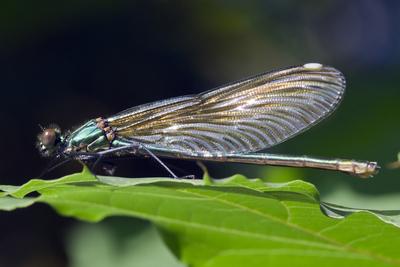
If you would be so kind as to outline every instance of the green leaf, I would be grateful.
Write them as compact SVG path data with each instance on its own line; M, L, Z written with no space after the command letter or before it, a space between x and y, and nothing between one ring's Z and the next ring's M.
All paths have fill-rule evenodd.
M36 192L38 196L29 200L49 204L61 214L83 220L95 222L109 216L126 216L151 220L160 230L166 243L179 259L192 266L295 266L353 266L357 264L363 266L400 266L400 230L396 225L396 216L385 215L395 221L389 222L371 211L349 210L344 215L338 206L323 204L324 211L334 217L344 217L340 219L330 218L321 212L321 205L318 192L313 185L302 181L295 181L279 184L265 183L258 179L248 179L240 175L221 180L209 179L207 183L197 180L184 180L164 178L138 178L132 179L100 176L98 181L85 169L82 173L68 176L53 181L33 180L20 187L1 187L5 198L22 198L28 194ZM0 208L5 209L0 201Z
M22 208L27 207L35 203L35 199L33 198L27 198L21 199L5 196L0 198L0 210L9 211L10 211L14 210L18 208Z

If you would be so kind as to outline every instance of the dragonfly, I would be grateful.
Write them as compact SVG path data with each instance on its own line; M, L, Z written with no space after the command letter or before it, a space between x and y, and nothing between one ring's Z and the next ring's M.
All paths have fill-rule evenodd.
M106 158L113 158L125 156L152 157L175 178L179 177L159 158L170 158L192 160L297 167L304 167L337 171L363 178L371 177L378 172L379 167L376 162L346 159L283 155L259 152L281 143L307 130L331 114L339 105L344 95L346 84L343 74L335 68L316 63L307 64L284 68L268 72L210 90L199 94L176 97L133 107L111 116L91 119L73 131L62 132L58 126L53 125L43 128L37 139L37 147L43 156L65 161L78 160L84 163L90 162L96 164Z

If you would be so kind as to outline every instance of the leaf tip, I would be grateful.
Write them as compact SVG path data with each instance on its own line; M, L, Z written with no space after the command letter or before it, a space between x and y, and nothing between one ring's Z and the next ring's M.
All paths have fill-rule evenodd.
M203 162L199 161L196 162L199 167L200 167L203 172L203 180L205 185L210 185L214 183L213 180L209 174L207 167L205 166Z

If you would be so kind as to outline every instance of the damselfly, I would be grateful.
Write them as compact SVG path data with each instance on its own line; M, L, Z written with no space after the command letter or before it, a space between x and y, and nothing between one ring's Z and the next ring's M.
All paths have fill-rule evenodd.
M339 104L345 91L345 80L342 74L334 68L316 63L309 63L304 65L286 68L266 73L195 95L183 96L159 101L130 108L110 117L90 120L75 130L63 134L57 126L48 126L38 136L38 148L44 156L54 156L58 159L70 160L75 159L85 162L97 162L106 157L115 157L131 155L137 156L154 157L173 177L177 177L158 157L163 157L207 161L229 162L298 167L306 167L339 171L361 177L369 177L376 173L379 167L376 162L336 159L327 159L304 156L292 156L261 153L256 152L278 144L308 129L333 112Z

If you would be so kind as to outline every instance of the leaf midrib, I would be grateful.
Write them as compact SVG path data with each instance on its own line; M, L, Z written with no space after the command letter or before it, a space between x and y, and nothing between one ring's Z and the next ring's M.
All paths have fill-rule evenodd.
M301 231L305 233L326 241L332 244L333 247L339 246L338 250L346 251L350 253L356 253L367 256L373 258L380 259L388 263L400 265L400 261L378 254L372 253L369 251L362 250L355 248L350 245L337 241L321 235L317 232L313 232L310 230L283 220L277 217L274 217L256 210L247 207L233 202L228 201L215 197L213 199L222 203L238 208L274 221L285 225ZM178 190L178 191L187 193L208 198L209 196L189 191L182 190ZM284 206L286 210L290 213L287 206L281 201L282 206ZM335 227L338 225L333 225L330 227Z
M166 223L172 223L185 226L194 227L201 229L204 229L212 231L220 232L222 231L227 233L240 235L242 236L260 239L275 241L291 244L295 243L300 245L304 245L312 247L318 247L322 249L326 248L329 249L336 249L338 247L318 242L306 241L300 241L296 239L268 235L257 233L248 232L240 230L218 227L210 225L191 222L186 222L182 220L174 219L166 217L151 215L147 213L140 212L134 211L128 209L113 207L104 204L81 200L59 200L53 196L46 196L43 201L39 196L38 202L48 203L47 199L51 199L51 203L56 203L77 204L91 206L96 206L109 209L117 213L122 214L126 214L134 216L161 222ZM106 214L107 215L98 218L103 218L110 215Z
M378 254L372 253L369 251L361 250L319 234L311 231L308 229L288 222L261 212L233 202L227 201L218 197L212 197L203 194L181 189L176 189L174 190L186 194L194 195L201 198L195 200L206 199L216 201L254 214L285 225L330 243L331 244L320 243L322 242L303 241L284 237L267 235L258 233L247 232L245 231L220 227L217 227L205 224L200 224L192 222L186 222L182 220L177 220L166 217L151 215L147 213L137 212L127 209L113 207L103 204L80 200L65 200L59 201L55 196L45 196L49 199L56 200L55 202L74 203L99 206L122 213L166 223L172 223L185 226L194 227L211 231L222 232L255 238L281 242L284 243L304 245L312 247L332 249L336 251L345 251L352 254L358 254L386 262L392 264L400 265L400 261ZM125 194L129 194L129 192L114 191L113 193ZM135 192L135 194L152 195L151 193ZM287 209L287 206L281 202L282 206ZM170 194L163 197L171 198ZM330 226L335 228L335 225ZM100 217L104 218L105 216Z

